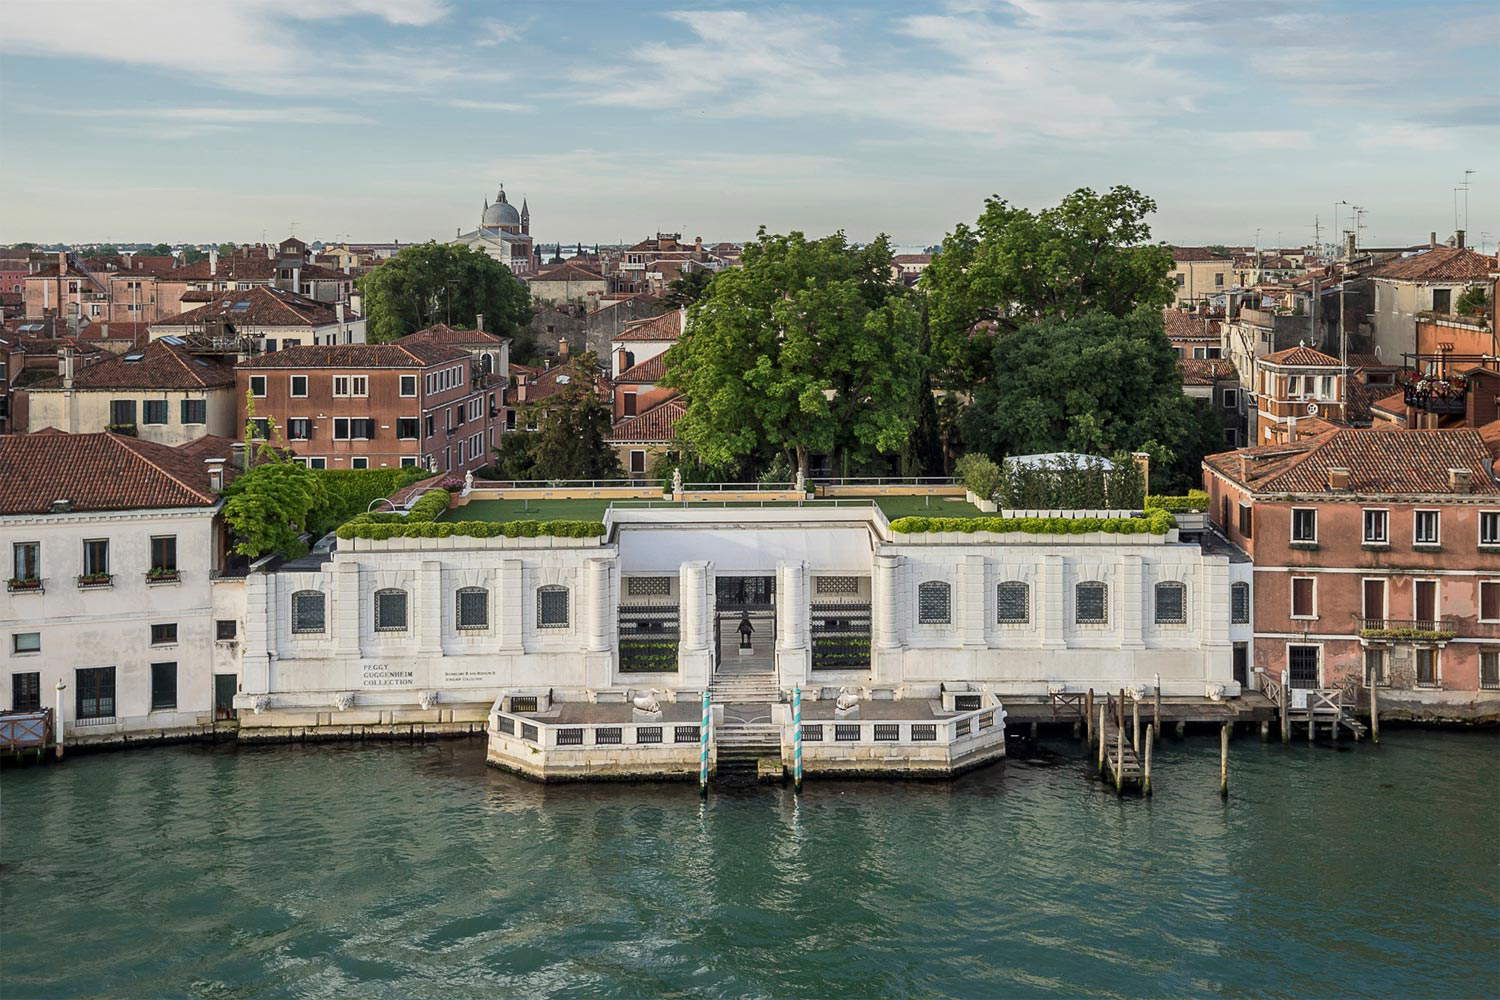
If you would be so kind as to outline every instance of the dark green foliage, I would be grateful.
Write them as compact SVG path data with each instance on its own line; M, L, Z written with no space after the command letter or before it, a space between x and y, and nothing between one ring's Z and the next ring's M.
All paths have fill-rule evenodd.
M424 492L404 516L388 512L372 512L357 515L337 529L339 539L361 538L382 540L400 537L444 538L457 536L470 537L563 537L586 538L602 536L607 530L601 522L559 520L549 521L524 520L503 522L485 521L437 521L449 507L451 496L447 490L436 488Z
M275 552L294 558L307 550L300 537L312 529L308 526L327 502L323 484L314 471L287 460L274 459L267 461L238 476L225 491L224 518L234 536L236 553L252 558Z
M1149 509L1162 509L1173 513L1196 512L1203 512L1207 510L1209 497L1205 490L1190 490L1184 495L1151 495L1146 498L1145 507Z
M679 278L672 281L668 286L667 292L660 301L663 309L672 309L685 308L694 304L703 296L713 277L712 271L700 270L686 272Z
M1113 469L1106 469L1101 462L1082 461L1074 458L1056 460L1049 465L1040 467L1015 463L1002 463L997 471L994 498L1003 509L1136 509L1142 505L1143 484L1140 470L1128 453L1120 452L1113 456Z
M315 537L319 537L358 514L364 513L375 499L391 496L396 491L430 476L428 471L416 467L355 470L313 470L314 476L321 481L324 501L310 519L308 529Z
M531 464L527 478L548 481L616 479L625 477L617 455L607 441L612 421L611 407L597 394L595 383L596 359L590 352L577 356L569 368L569 381L556 392L527 407L528 420L534 413L537 427L530 449Z
M1465 316L1486 316L1490 310L1490 304L1487 291L1484 286L1476 285L1465 290L1458 298L1454 307L1456 313Z
M621 672L675 672L678 668L678 640L674 637L639 638L621 637L619 641L620 663Z
M440 322L459 328L474 328L477 314L483 313L487 331L509 336L531 319L530 291L505 266L479 250L445 244L429 243L403 249L359 279L368 320L367 337L372 342L388 342Z
M1066 535L1100 532L1116 534L1163 534L1177 525L1171 513L1157 508L1140 517L1116 518L1069 518L1063 517L1041 518L987 517L953 518L912 517L898 518L890 523L891 531L902 534L941 532L973 533L978 532L1004 533L1013 532L1033 534Z

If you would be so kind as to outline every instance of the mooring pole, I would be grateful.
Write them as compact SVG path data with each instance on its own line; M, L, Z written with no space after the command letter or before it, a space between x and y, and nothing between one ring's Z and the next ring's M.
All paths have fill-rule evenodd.
M64 752L64 693L66 686L60 678L56 683L56 707L54 721L54 750L56 759L62 759Z
M1154 674L1153 701L1153 723L1155 736L1159 739L1161 735L1161 688L1160 673Z
M1151 796L1152 752L1153 744L1155 740L1156 731L1153 724L1147 726L1147 735L1144 749L1143 794L1147 796Z
M1140 720L1139 701L1132 696L1132 742L1135 749L1139 751L1141 744L1141 727Z
M1280 711L1281 741L1285 744L1289 744L1290 736L1289 703L1290 699L1289 676L1288 671L1283 670L1281 676Z
M1099 706L1099 715L1097 735L1098 755L1098 772L1102 775L1105 769L1105 733L1106 705L1101 702Z
M1228 793L1228 764L1229 742L1229 723L1224 723L1221 728L1220 749L1221 753L1220 766L1220 793L1221 799L1227 799Z
M709 763L709 740L712 717L711 708L710 692L706 689L702 692L702 715L700 729L700 796L706 797L708 789Z
M1123 766L1124 732L1123 725L1117 731L1117 736L1115 758L1115 781L1117 794L1123 794Z
M802 721L802 698L799 684L793 690L794 764L793 768L794 780L794 787L797 792L801 792L803 780L803 744Z
M1378 682L1373 679L1370 688L1370 710L1372 742L1376 744L1380 743L1378 711L1378 699L1377 690Z
M1086 735L1090 745L1092 745L1095 735L1093 731L1094 701L1094 692L1092 688L1089 688L1086 694L1085 701L1085 725L1087 729Z

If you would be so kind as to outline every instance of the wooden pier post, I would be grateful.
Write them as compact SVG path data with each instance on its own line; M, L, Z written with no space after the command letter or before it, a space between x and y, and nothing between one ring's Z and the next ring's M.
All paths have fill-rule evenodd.
M1152 751L1156 735L1156 730L1153 724L1148 725L1144 753L1143 778L1143 794L1149 797L1152 793L1151 785L1152 763Z
M1139 701L1132 696L1132 742L1135 749L1139 752L1141 745L1141 730L1139 706Z
M1083 725L1080 721L1075 720L1072 725L1072 737L1075 739L1081 739L1083 734Z
M1370 706L1371 736L1373 744L1378 744L1380 740L1378 712L1377 682L1372 682L1370 689Z
M1153 700L1153 732L1158 740L1161 736L1161 688L1160 676L1158 672L1154 677Z
M60 678L55 684L56 696L56 706L54 718L54 750L56 759L61 760L64 754L64 692L66 685Z
M1228 793L1228 763L1229 741L1229 723L1224 723L1221 729L1220 749L1221 753L1220 768L1220 793L1221 799L1227 799Z
M1032 743L1036 743L1038 739L1039 729L1039 723L1033 720L1030 724L1030 740Z
M1181 739L1185 738L1185 721L1179 721L1175 723L1175 734L1176 738Z
M1090 746L1092 746L1096 735L1093 730L1094 723L1093 719L1094 715L1094 692L1092 688L1089 688L1085 697L1085 710L1084 714L1087 731L1086 735Z
M1281 675L1280 702L1280 717L1281 739L1284 744L1288 744L1290 740L1290 728L1289 705L1290 698L1289 687L1289 672L1284 670Z
M1115 766L1115 781L1117 794L1123 794L1123 761L1124 739L1124 729L1122 725L1117 731Z
M1261 721L1259 725L1260 738L1264 742L1268 740L1269 736L1269 723L1265 721Z
M1106 706L1102 702L1099 707L1099 717L1097 734L1098 760L1097 768L1099 773L1103 775L1105 768L1105 741L1104 737L1105 729Z

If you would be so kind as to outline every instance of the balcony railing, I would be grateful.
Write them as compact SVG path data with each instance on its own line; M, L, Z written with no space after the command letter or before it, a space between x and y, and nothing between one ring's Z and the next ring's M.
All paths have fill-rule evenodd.
M1403 641L1414 642L1446 642L1457 635L1457 620L1450 618L1422 619L1397 619L1356 617L1360 638L1368 640Z
M1461 415L1465 412L1469 383L1463 376L1453 376L1446 378L1422 377L1404 386L1403 395L1406 405L1437 415Z

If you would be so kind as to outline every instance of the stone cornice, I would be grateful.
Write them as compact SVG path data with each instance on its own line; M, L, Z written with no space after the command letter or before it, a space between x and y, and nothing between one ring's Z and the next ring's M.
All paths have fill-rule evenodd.
M140 521L158 519L184 519L192 517L215 517L223 504L220 500L212 506L200 506L173 508L150 508L59 513L0 515L0 527L10 528L19 526Z

